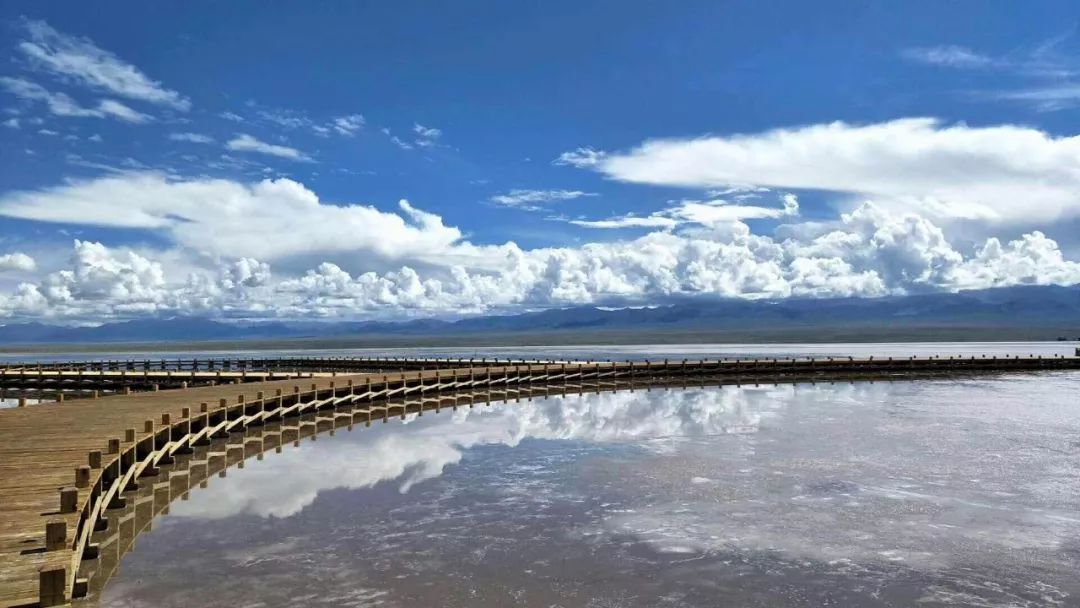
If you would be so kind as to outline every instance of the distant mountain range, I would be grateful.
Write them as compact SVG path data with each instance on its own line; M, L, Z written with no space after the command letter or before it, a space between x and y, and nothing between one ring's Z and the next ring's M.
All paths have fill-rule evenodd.
M648 308L623 308L573 307L512 315L475 317L452 321L427 319L401 322L279 322L233 323L201 318L151 319L109 323L96 327L65 327L36 323L0 325L0 344L72 344L137 342L141 343L350 338L397 337L398 344L410 338L458 337L474 339L487 335L544 334L632 335L671 332L691 336L696 334L777 335L793 331L805 336L817 331L839 333L870 329L876 335L901 334L915 330L933 338L934 328L967 328L980 330L988 340L1005 330L1032 330L1048 340L1060 335L1076 340L1080 331L1080 287L1027 286L946 294L942 293L869 299L863 298L761 300L698 300Z

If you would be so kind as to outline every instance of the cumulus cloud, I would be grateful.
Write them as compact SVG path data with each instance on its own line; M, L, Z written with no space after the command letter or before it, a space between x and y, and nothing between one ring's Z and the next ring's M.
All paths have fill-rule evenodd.
M488 201L499 206L512 207L525 210L535 211L543 209L544 203L572 200L580 198L598 196L594 193L574 190L548 190L514 189L505 193L494 195Z
M221 263L216 273L192 273L186 276L170 276L165 263L128 248L110 248L96 242L75 240L68 268L50 273L37 282L25 282L18 285L12 294L0 297L0 317L106 320L167 313L190 314L195 313L218 314L238 309L248 312L260 312L270 299L264 288L270 277L269 265L253 259L242 259ZM23 265L25 271L34 269L33 259L15 253L13 263Z
M20 252L0 255L0 272L5 271L17 271L30 272L36 270L37 265L34 259L30 256Z
M43 21L26 20L24 24L29 38L17 46L35 65L60 76L68 78L93 88L132 99L163 105L186 112L190 107L190 101L175 91L165 88L160 83L149 78L133 65L98 47L88 39L69 36L59 32Z
M226 143L228 149L236 151L258 153L296 161L311 162L312 160L309 156L298 150L291 147L267 143L247 134L240 134Z
M18 286L14 295L0 302L0 309L10 315L21 314L29 316L111 315L115 312L140 313L155 312L166 296L164 272L161 265L131 251L113 251L98 243L75 241L70 268L52 273L38 284L24 283Z
M833 222L772 236L754 233L739 217L747 218L745 204L683 204L659 218L691 226L665 226L637 238L570 247L523 249L512 243L478 246L440 218L402 201L396 214L361 205L331 205L292 180L270 180L248 185L222 180L174 181L158 174L128 173L41 190L0 196L0 214L33 220L145 229L162 235L176 247L165 252L111 250L97 243L77 242L72 267L23 284L0 301L0 314L17 317L36 316L107 318L120 314L175 312L287 318L355 318L448 315L509 311L567 305L655 303L686 298L757 298L875 296L1034 284L1080 284L1080 263L1065 258L1056 242L1037 231L1006 243L992 238L965 253L952 244L941 227L925 216L897 211L867 202ZM303 273L272 273L270 263L317 259L337 259L313 264ZM775 214L796 214L797 199L787 196L783 206L759 207ZM360 260L360 272L347 270L339 260ZM370 261L379 259L383 270L372 271ZM186 258L195 271L175 261Z
M991 222L1032 224L1080 215L1080 174L1074 169L1080 158L1080 137L1056 137L1032 128L1008 125L991 127L949 126L930 118L914 118L867 125L854 125L840 122L769 131L755 134L647 141L631 151L616 153L574 151L560 157L567 163L592 169L610 178L626 182L698 188L720 188L736 185L822 190L871 198L881 206L918 212L939 219L973 219Z
M284 281L278 288L287 293L292 312L312 311L321 316L337 316L347 312L370 311L470 312L618 301L656 301L676 297L723 297L752 298L878 296L931 291L950 291L1022 284L1072 284L1080 282L1080 264L1065 259L1054 241L1036 232L1003 246L993 238L967 258L949 244L939 226L914 214L896 215L869 203L842 218L834 228L811 238L781 240L754 234L741 222L728 223L723 230L690 233L654 232L633 240L590 244L579 248L507 249L494 272L454 267L443 273L424 276L409 267L381 275L369 272L355 277L333 264L324 264L300 278Z

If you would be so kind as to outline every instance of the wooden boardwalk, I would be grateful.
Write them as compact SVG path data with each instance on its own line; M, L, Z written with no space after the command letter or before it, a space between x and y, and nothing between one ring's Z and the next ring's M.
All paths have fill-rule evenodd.
M127 507L127 499L139 490L139 478L150 478L162 468L216 438L257 431L268 425L312 415L331 424L365 422L422 409L429 403L436 407L456 392L480 390L518 397L528 387L559 383L574 390L586 387L604 390L635 383L737 384L853 379L886 379L1016 371L1080 369L1080 357L1047 358L891 359L828 359L534 364L315 377L140 393L0 410L0 606L59 606L86 593L95 572L103 572L94 535L110 525L109 513ZM94 587L104 582L100 574Z

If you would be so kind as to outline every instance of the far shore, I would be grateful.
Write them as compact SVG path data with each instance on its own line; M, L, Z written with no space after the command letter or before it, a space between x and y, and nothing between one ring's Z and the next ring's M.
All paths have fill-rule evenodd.
M480 348L618 346L693 344L788 344L944 342L1050 342L1059 341L1080 345L1080 327L912 327L894 328L877 326L857 327L807 327L747 330L611 331L568 331L430 335L368 335L358 336L204 341L52 343L0 344L0 354L115 352L250 351L420 348Z

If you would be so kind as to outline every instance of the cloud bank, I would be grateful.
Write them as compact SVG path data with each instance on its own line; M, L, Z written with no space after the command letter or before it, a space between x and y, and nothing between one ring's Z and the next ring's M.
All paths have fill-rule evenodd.
M360 204L331 205L300 184L287 178L246 184L223 180L174 180L154 173L127 173L45 189L0 195L0 215L40 221L141 229L164 236L174 247L164 250L110 248L96 242L76 241L68 267L21 284L0 299L0 315L12 318L106 319L154 313L226 315L259 318L356 318L464 314L582 304L651 302L690 297L757 298L871 296L1037 284L1080 284L1080 263L1066 259L1055 241L1035 230L1007 243L992 237L965 253L952 244L941 227L927 217L866 202L829 224L799 225L786 236L756 234L742 221L745 204L684 203L661 216L678 223L635 238L567 247L524 249L515 244L480 245L469 242L458 228L445 225L442 218L401 201L395 212ZM350 272L342 261L382 260L391 270ZM299 273L272 273L272 267L315 258L324 260ZM784 206L762 208L778 215L798 213L795 197L784 197Z

